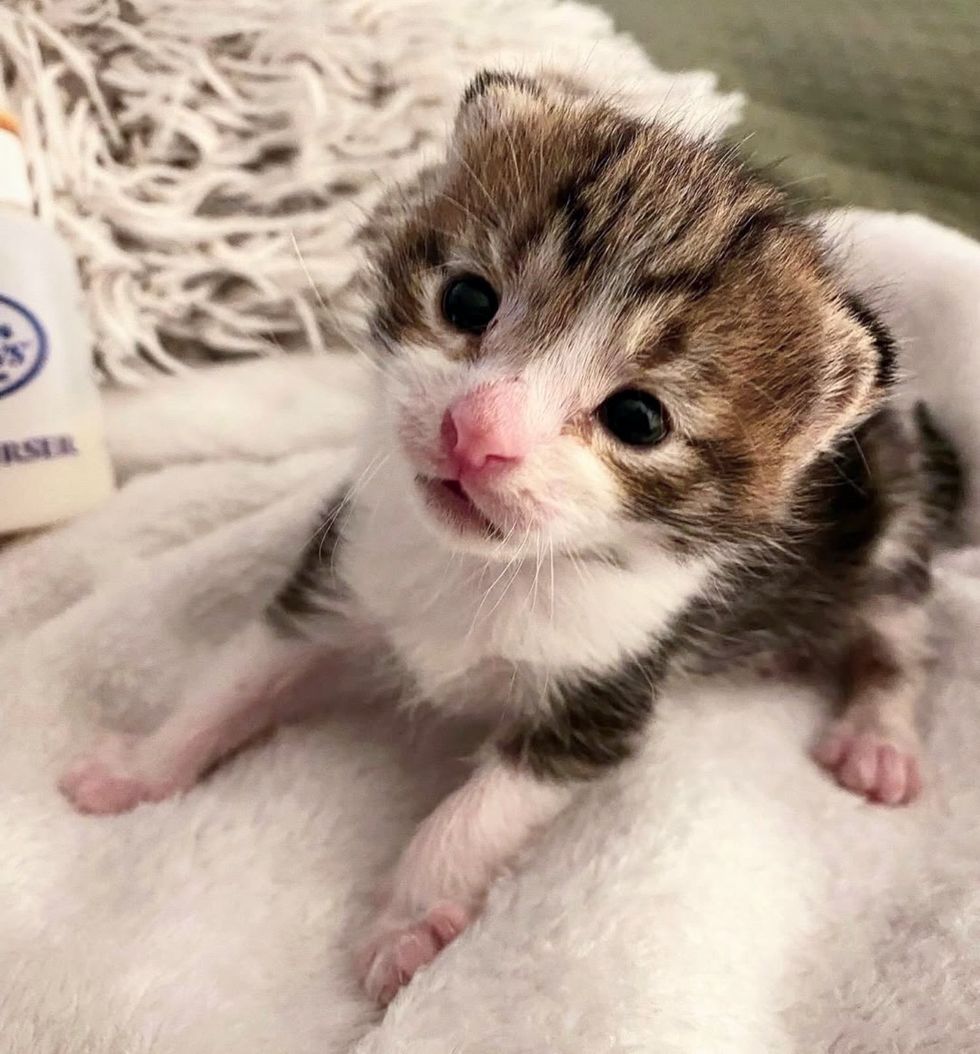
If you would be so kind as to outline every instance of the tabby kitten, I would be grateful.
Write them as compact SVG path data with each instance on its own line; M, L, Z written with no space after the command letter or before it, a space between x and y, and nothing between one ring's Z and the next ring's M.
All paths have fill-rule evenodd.
M921 785L914 707L923 687L930 552L958 501L956 461L922 411L908 417L888 401L897 366L891 339L869 310L842 288L814 229L795 214L781 191L743 166L731 151L634 116L562 79L486 72L475 78L463 97L447 157L379 214L372 293L377 389L355 484L331 496L315 539L264 615L227 644L210 675L159 729L139 742L110 737L65 775L61 788L81 810L111 813L185 789L218 758L282 714L292 684L315 662L332 666L323 695L346 668L392 678L405 699L488 718L488 739L470 778L421 825L398 864L358 962L369 994L384 1003L472 919L496 873L591 780L628 758L646 729L667 676L751 667L762 656L792 655L838 680L841 705L814 754L849 789L890 805L911 800Z

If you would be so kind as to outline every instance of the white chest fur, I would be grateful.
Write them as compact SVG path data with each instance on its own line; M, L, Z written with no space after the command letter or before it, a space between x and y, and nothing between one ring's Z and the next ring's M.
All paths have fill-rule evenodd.
M704 563L680 564L663 553L647 553L631 561L628 570L599 561L541 552L509 565L450 550L433 535L402 488L387 489L380 480L359 497L349 521L341 566L343 576L370 620L378 623L427 694L439 694L447 685L493 660L529 665L545 671L596 670L614 667L625 654L639 651L654 641L672 617L701 586L709 570Z

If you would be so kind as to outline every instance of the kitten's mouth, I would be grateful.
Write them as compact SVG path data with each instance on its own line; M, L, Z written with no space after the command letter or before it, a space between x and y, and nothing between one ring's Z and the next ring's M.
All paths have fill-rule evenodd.
M458 480L430 478L419 476L415 478L420 488L427 507L442 521L453 527L461 533L478 533L484 537L501 538L503 533L498 525L479 508Z

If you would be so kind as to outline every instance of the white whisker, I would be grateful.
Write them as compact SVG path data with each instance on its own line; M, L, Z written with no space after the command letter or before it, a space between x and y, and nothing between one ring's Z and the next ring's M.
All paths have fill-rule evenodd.
M322 534L317 559L322 558L322 547L330 530L356 495L361 492L366 485L371 482L377 473L387 462L391 455L387 454L381 456L377 456L361 474L355 482L348 490L344 498L333 513L324 523L321 528Z
M505 564L503 568L485 592L475 612L469 629L464 640L468 641L475 629L480 616L487 602L492 591L507 573L515 561L516 556L512 556ZM513 526L502 544L506 544L506 542L514 532Z
M295 233L291 231L290 236L295 253L309 285L316 299L318 304L335 326L335 331L342 341L349 349L362 358L377 372L383 373L381 366L363 349L358 347L344 331L344 326L333 307L327 303L315 282L300 249Z
M516 564L514 573L508 581L502 591L500 596L493 606L487 613L486 617L488 620L504 600L513 584L519 576L523 566L523 562L521 555L530 534L531 528L529 525L519 546L512 562Z

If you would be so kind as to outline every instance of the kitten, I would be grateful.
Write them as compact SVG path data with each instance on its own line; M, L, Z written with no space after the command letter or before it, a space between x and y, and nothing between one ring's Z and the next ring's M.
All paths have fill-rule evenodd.
M467 925L499 870L590 781L631 755L668 674L732 669L767 655L793 654L840 678L842 708L814 753L845 787L890 805L911 800L920 787L915 705L923 686L930 551L959 499L958 465L922 411L908 418L887 401L896 366L892 340L870 312L842 289L812 228L795 216L782 192L743 167L729 150L632 116L560 79L484 72L464 94L447 159L378 215L372 291L377 393L355 485L332 498L307 553L262 617L227 645L209 676L158 731L139 741L108 740L64 775L61 788L82 811L114 812L185 789L216 759L283 714L291 684L315 662L372 672L397 684L402 696L453 712L484 714L493 729L469 779L424 822L404 852L359 960L368 992L383 1003Z

